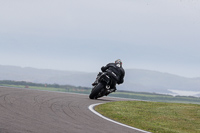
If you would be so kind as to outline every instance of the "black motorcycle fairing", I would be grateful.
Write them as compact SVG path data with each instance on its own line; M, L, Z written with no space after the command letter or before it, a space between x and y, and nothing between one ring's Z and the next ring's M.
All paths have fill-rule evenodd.
M103 83L105 85L110 85L111 83L111 79L109 75L105 72L106 73L103 73L99 79L99 82Z

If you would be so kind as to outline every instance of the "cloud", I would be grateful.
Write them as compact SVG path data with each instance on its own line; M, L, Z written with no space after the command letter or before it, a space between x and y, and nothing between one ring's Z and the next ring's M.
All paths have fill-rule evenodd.
M151 1L111 0L107 1L97 0L88 0L84 1L80 0L71 1L67 0L49 1L40 0L30 1L20 0L18 1L1 1L0 4L0 43L1 63L6 64L25 66L29 66L45 68L79 70L95 71L102 65L119 58L123 59L125 68L138 68L158 70L168 72L178 73L177 74L198 76L200 73L196 73L200 64L197 62L200 57L199 51L200 47L200 41L199 37L200 31L200 18L199 14L200 8L200 2L196 0L192 1ZM20 61L15 61L20 59Z

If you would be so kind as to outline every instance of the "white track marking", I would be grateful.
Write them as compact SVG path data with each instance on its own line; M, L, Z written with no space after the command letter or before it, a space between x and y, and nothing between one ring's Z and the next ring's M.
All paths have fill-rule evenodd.
M144 133L151 133L137 128L126 125L113 120L106 117L95 111L94 108L96 106L101 104L103 103L95 103L97 104L93 104L88 107L90 111L91 111L95 114L99 116L104 119L119 125L129 128L139 131L140 131Z

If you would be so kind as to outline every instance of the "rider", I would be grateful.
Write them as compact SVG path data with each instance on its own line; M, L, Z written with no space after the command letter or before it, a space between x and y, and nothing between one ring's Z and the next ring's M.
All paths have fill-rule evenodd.
M110 63L105 66L101 67L102 72L106 72L110 75L113 80L111 81L113 81L111 86L110 86L111 88L111 90L110 88L111 92L115 92L116 90L116 84L122 84L124 81L125 72L123 68L122 67L122 61L119 59L118 59L114 62L116 63ZM94 86L98 84L98 80L102 73L100 71L99 74L97 76L96 80L92 85Z

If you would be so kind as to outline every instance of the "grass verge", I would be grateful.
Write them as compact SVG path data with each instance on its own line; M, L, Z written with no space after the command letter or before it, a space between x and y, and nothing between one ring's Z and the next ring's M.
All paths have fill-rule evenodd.
M200 97L182 96L174 96L161 94L142 92L132 92L120 91L118 90L117 92L109 94L109 96L116 97L126 98L142 100L149 101L161 102L178 103L185 103L200 104ZM91 91L91 88L85 87L78 87L66 85L63 86L55 84L49 84L45 86L45 84L41 84L31 83L28 86L28 88L27 87L27 85L22 85L22 83L24 83L29 84L29 83L26 82L21 82L9 81L12 83L8 84L4 84L0 82L0 86L15 87L20 88L34 89L43 90L53 91L70 92L77 93L88 94L89 95ZM17 86L16 84L17 82Z
M152 102L138 101L121 101L119 102L112 102L104 104L99 105L95 107L95 110L107 117L122 123L144 130L155 133L200 133L200 105L196 104L192 104L172 103Z

